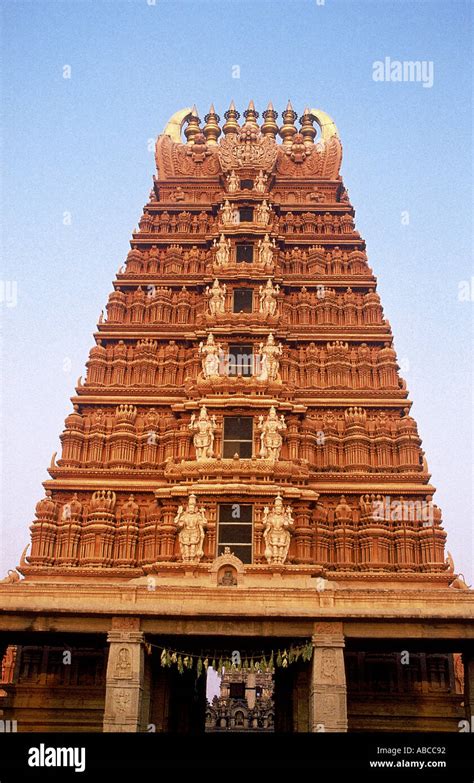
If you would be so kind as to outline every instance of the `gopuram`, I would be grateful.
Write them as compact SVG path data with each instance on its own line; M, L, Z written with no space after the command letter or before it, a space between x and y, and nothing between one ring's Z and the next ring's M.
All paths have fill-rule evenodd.
M273 707L257 725L276 732L459 731L460 721L470 721L474 711L473 596L445 548L446 536L422 446L373 274L340 171L342 148L336 124L322 110L306 108L299 119L289 102L280 119L270 103L260 118L252 101L241 117L232 102L222 122L212 106L202 121L194 107L176 112L156 142L157 174L124 265L118 271L87 362L87 376L79 380L61 437L62 454L54 454L21 561L0 583L2 657L1 720L16 721L18 731L205 732L206 721L218 727L218 713L206 704L206 674L210 667L236 683L271 675ZM224 718L249 729L255 716L247 707ZM27 541L25 520L18 520L18 535Z

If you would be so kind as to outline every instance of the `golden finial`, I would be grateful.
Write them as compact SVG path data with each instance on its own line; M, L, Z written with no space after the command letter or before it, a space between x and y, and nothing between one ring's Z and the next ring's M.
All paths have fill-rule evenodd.
M258 128L257 119L260 113L256 112L253 100L252 99L249 103L247 110L243 112L243 116L245 117L246 123L253 125Z
M212 103L209 112L204 119L206 124L203 129L203 132L206 138L207 143L211 146L217 145L217 139L221 134L221 130L219 126L220 117L216 113Z
M237 121L240 116L240 112L236 111L234 101L232 100L228 111L224 115L226 122L223 127L223 131L226 136L229 134L238 133L240 127Z
M289 100L285 110L282 114L282 118L284 122L279 131L279 134L282 139L283 146L287 147L291 146L293 137L297 132L295 125L295 121L298 115L293 110L290 100Z
M188 144L194 143L195 136L202 132L201 131L200 124L200 120L197 111L196 106L194 105L189 119L188 124L184 132Z
M304 139L304 144L308 147L314 145L314 139L316 135L316 130L313 126L314 119L312 116L308 107L307 106L304 110L303 116L298 120L301 124L301 133Z
M274 109L272 104L273 103L269 102L266 110L262 114L264 121L261 127L261 131L263 135L273 138L275 140L278 133L278 125L276 121L278 114Z

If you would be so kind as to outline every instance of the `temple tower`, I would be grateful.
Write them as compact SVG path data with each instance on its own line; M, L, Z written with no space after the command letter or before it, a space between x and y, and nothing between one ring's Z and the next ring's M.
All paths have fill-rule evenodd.
M431 648L417 651L407 680L394 651L401 643L388 639L374 657L363 641L347 643L346 623L352 618L353 640L371 636L356 618L371 612L374 620L393 609L382 596L406 594L406 607L420 593L443 596L451 612L455 569L445 563L445 533L407 391L397 361L390 324L384 315L364 240L354 226L354 210L341 177L342 146L336 126L323 111L305 108L300 119L289 102L280 119L270 103L261 118L252 101L241 116L232 103L222 123L213 106L201 121L196 108L177 111L156 143L156 176L124 265L119 268L87 362L87 377L77 387L61 438L62 454L52 463L31 529L31 549L18 570L32 586L56 585L60 591L74 583L83 599L84 633L94 633L86 617L101 617L100 592L129 596L131 603L110 609L107 656L95 681L102 692L105 730L136 731L151 721L166 731L165 703L174 686L157 684L163 672L150 661L150 644L172 649L173 616L182 635L217 637L225 632L213 618L215 612L234 618L232 637L265 636L263 618L274 617L273 636L313 645L312 661L291 675L291 714L279 722L292 730L342 730L350 728L375 728L363 711L364 687L380 678L387 686L378 701L382 721L387 701L398 699L400 718L386 719L388 729L403 728L412 680L423 694L433 690L450 705L443 717L426 706L410 719L413 727L455 727L462 699L449 644L436 659ZM32 638L17 641L16 670L21 672ZM11 679L11 704L20 709L21 676ZM182 617L203 617L203 626L183 625Z

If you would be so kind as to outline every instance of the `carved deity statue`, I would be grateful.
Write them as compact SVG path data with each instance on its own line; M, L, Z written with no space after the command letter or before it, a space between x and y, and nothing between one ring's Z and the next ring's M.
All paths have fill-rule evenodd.
M206 343L201 342L199 345L199 356L201 357L203 374L205 378L215 377L219 375L219 370L220 358L222 351L220 343L215 342L212 332L208 337Z
M264 267L273 265L273 251L276 246L275 238L271 241L268 234L265 234L264 239L258 241L257 245L258 251L258 262L259 266Z
M255 211L255 219L257 224L262 225L268 225L270 221L270 208L265 198L261 204L256 206Z
M186 563L198 563L203 556L204 528L208 525L204 508L198 508L196 495L190 494L186 510L180 504L174 521L179 530L178 537L182 560Z
M239 215L238 211L235 207L231 205L228 199L225 199L223 206L221 208L221 218L223 225L232 225L237 223Z
M283 351L281 343L276 346L274 336L270 333L265 344L263 342L259 344L258 354L260 358L260 370L257 376L257 380L268 381L274 381L278 380L280 363L279 360L282 355Z
M240 180L233 169L227 177L227 189L229 193L237 193L240 189Z
M293 525L292 511L290 506L284 507L283 500L279 494L274 502L273 510L270 510L268 506L264 509L262 521L264 526L263 536L265 543L265 556L269 564L280 564L284 563L287 557L291 539L290 529Z
M260 193L264 193L266 189L266 182L269 175L264 175L262 170L260 170L254 182L253 188L256 192Z
M280 432L287 429L283 414L279 418L273 405L266 418L261 415L258 422L258 428L261 432L260 439L261 446L259 455L263 458L278 461L280 454L283 440Z
M208 299L208 304L211 315L225 314L225 305L226 285L221 286L218 279L215 279L212 287L206 286L205 294Z
M225 238L224 234L221 234L218 242L214 239L213 247L217 247L215 258L215 262L218 267L225 267L228 265L230 257L230 250L231 244L230 239Z
M198 461L213 457L214 437L214 432L216 428L216 419L214 415L210 418L205 406L202 405L198 419L193 412L190 420L189 429L194 432L193 441L196 453L196 458Z
M266 286L259 286L259 312L266 316L267 315L273 316L276 314L277 306L277 299L280 289L280 285L273 286L272 280L268 279Z

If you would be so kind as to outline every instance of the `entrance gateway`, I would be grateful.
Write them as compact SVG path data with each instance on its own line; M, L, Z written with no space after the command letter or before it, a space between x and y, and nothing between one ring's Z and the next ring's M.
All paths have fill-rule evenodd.
M399 375L390 324L384 317L373 274L340 173L342 147L335 123L321 110L305 109L299 119L289 102L280 119L270 103L260 118L252 101L241 117L232 102L222 122L212 107L201 121L195 108L178 111L156 141L156 176L124 266L120 267L88 359L86 380L79 382L61 438L62 456L53 458L31 529L31 547L1 584L2 718L23 731L171 732L238 731L300 732L441 730L458 732L460 720L471 722L474 702L473 597L444 551L446 535L403 379ZM206 702L207 672L217 671L215 696Z

